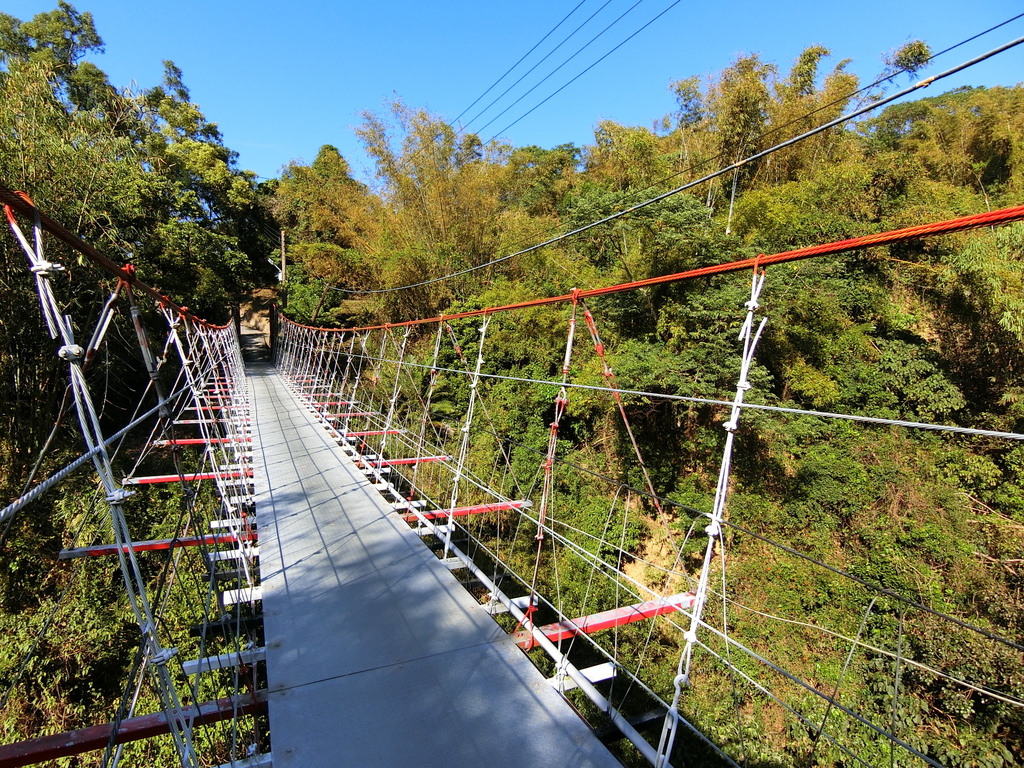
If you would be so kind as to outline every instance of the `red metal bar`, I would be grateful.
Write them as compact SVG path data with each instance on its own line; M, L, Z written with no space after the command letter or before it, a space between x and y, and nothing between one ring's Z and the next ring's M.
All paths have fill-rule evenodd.
M212 534L172 539L140 541L120 547L124 551L130 549L135 552L166 550L174 548L205 545L209 546L236 543L240 540L245 541L253 541L257 539L256 531L246 530L237 535L233 533ZM59 559L70 559L89 556L103 556L117 554L119 547L115 544L104 544L64 550L58 554Z
M372 412L350 412L352 413L347 413L325 414L326 417L330 419L352 418L359 417L368 417L378 415Z
M355 401L322 401L318 400L313 402L317 405L345 405L347 406L355 404Z
M435 510L421 513L422 517L430 520L440 518L454 517L525 508L532 506L532 502L526 500L518 501L500 502L459 507L452 509ZM406 522L416 522L419 516L410 513L402 516Z
M1024 205L915 226L758 257L703 267L683 272L600 288L594 288L561 295L433 317L372 326L341 328L314 328L314 330L336 333L348 333L375 330L393 329L423 324L430 324L553 304L559 304L662 284L682 281L711 275L742 271L824 255L836 254L871 247L889 245L918 238L952 233L1024 220ZM282 314L283 321L305 328L313 328L293 322Z
M197 473L189 475L170 475L150 476L134 478L125 478L121 484L128 486L135 485L168 483L182 481L189 482L199 480L224 479L235 479L243 477L252 477L254 472L250 469L242 471Z
M131 268L127 268L117 264L86 242L37 209L26 197L9 189L0 182L0 203L18 212L30 220L37 214L43 229L135 289L146 294L163 306L167 306L178 314L188 317L209 328L222 329L228 325L218 326L204 321L139 279Z
M16 768L105 748L111 739L114 723L109 723L0 746L0 768ZM237 700L232 697L223 698L186 708L184 713L191 717L192 726L205 725L233 718L236 714L241 715L261 714L266 711L266 692L260 690L254 694L243 694ZM171 730L164 712L122 720L114 736L113 744L121 744L165 734Z
M182 412L217 411L227 410L232 411L246 411L248 410L240 406L205 406L201 408L191 407L182 409ZM237 422L239 421L247 423L250 421L248 414L240 417L230 415L226 417L213 415L211 419L205 420L205 423L221 423L229 421ZM204 423L201 419L192 423ZM186 423L184 422L175 422L178 423Z
M540 627L541 632L552 642L568 639L578 634L588 634L692 607L695 597L693 593L687 592L652 601L624 607ZM536 646L536 640L529 631L522 631L512 634L516 644L527 650Z
M247 437L240 437L238 438L191 438L168 440L160 440L154 441L151 445L155 447L183 446L190 445L221 444L227 444L245 442L251 442L251 438Z
M366 468L382 466L396 466L413 465L421 463L448 461L450 457L446 456L426 456L424 457L418 457L394 459L386 459L381 462L377 461L368 461L362 460L356 465L360 468Z
M389 434L401 434L403 430L392 429L394 430L382 430L360 431L348 431L343 434L347 437L352 437L375 436Z

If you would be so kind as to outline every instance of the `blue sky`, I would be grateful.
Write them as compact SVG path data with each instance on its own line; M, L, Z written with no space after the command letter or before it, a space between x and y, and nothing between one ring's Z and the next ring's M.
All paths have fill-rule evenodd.
M322 143L336 144L359 177L368 179L373 171L353 130L365 110L381 111L394 96L452 121L581 1L577 0L493 2L453 0L431 3L396 0L345 1L181 0L171 3L142 0L77 0L76 9L92 12L107 52L93 58L117 86L149 87L160 82L163 59L172 59L182 70L193 99L223 131L226 144L240 153L240 165L271 178L290 160L311 161ZM936 52L1024 11L1019 0L988 0L971 4L958 0L866 0L838 3L817 1L703 3L663 0L586 0L511 77L463 117L468 119L606 2L604 9L488 113L467 127L488 139L662 12L657 20L540 108L500 135L517 146L591 142L595 125L603 119L647 127L674 108L669 83L692 75L709 76L726 67L738 54L756 52L785 71L803 48L816 43L832 49L833 61L852 58L850 68L866 82L882 71L882 55L913 39L924 39ZM959 85L1014 85L1024 80L1024 45L927 90L935 94ZM933 74L1024 34L1024 18L940 58L929 71ZM486 121L634 5L618 23L506 114L484 129ZM3 11L24 20L56 6L56 0L3 0Z

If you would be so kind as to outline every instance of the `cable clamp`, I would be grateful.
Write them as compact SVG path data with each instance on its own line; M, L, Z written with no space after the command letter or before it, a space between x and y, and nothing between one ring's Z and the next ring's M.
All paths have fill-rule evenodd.
M30 270L38 276L45 277L50 277L54 275L66 271L63 265L43 260L40 260L30 266Z
M85 350L80 345L74 344L69 344L61 347L58 351L58 356L63 360L70 362L79 360L83 358L85 354Z
M723 424L723 428L730 433L735 432L738 426L737 420L735 418Z
M112 505L116 505L121 503L133 495L134 495L134 491L127 490L122 488L123 489L118 489L107 495L106 494L105 500Z
M684 639L687 644L695 644L697 641L697 635L695 630L691 629L684 633ZM684 683L686 675L680 675L679 677L684 679Z
M705 527L704 532L710 537L719 537L721 534L721 527L717 521L713 521L709 525Z
M178 652L178 648L165 648L151 654L150 658L150 662L159 666L165 666Z

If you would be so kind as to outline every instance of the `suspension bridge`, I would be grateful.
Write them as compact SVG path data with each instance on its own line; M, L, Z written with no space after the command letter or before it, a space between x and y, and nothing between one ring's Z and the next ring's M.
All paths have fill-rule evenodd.
M1 523L82 468L91 464L113 541L77 543L59 553L67 561L116 557L140 638L140 653L122 705L111 722L0 746L0 766L20 766L103 749L105 764L116 763L128 743L156 737L168 740L182 766L455 765L681 765L712 758L722 765L739 765L743 748L708 738L685 693L696 684L728 685L771 702L786 721L811 732L847 764L871 766L864 744L882 745L905 764L942 765L892 722L851 709L841 700L840 681L808 679L791 670L791 661L733 636L725 565L729 534L758 535L735 527L727 516L731 466L743 415L749 409L1019 441L1024 435L977 428L798 410L748 402L749 376L765 321L761 305L771 265L1024 220L1023 206L603 288L408 322L342 330L305 327L275 315L270 336L273 362L244 362L237 327L205 323L47 217L27 199L0 186L0 199L38 290L44 321L66 366L85 453L0 511ZM676 524L679 510L658 494L630 425L627 397L659 397L619 382L588 299L716 274L735 274L750 290L736 314L738 366L733 394L718 398L676 398L719 409L725 435L714 496L685 532ZM559 436L575 398L599 398L618 420L642 483L632 486L560 457ZM149 383L130 422L106 435L85 370L119 322L131 329ZM565 350L556 377L541 379L494 374L487 367L489 333L516 333L516 313L545 307L565 323ZM57 241L108 273L116 285L83 344L55 291L62 266L48 258L45 241ZM204 595L189 642L169 636L146 557L203 573ZM502 387L513 396L550 398L547 438L527 476L512 458L510 435L490 399ZM838 641L839 655L872 655L895 667L894 712L902 668L1013 706L1024 705L1015 695L861 638L814 626ZM133 540L130 516L136 491L175 484L183 488L184 522L171 539ZM947 630L1020 651L1016 642L819 562L828 575L864 591L868 614L880 599L945 622ZM565 474L589 474L608 487L604 511L588 528L558 502L558 480ZM642 514L664 556L634 542L629 532ZM140 446L126 472L116 455L126 438ZM779 684L801 691L806 704L796 708L774 691ZM584 353L598 381L575 376ZM152 691L153 712L139 712L142 688ZM442 419L441 394L461 407ZM785 556L807 557L783 546Z

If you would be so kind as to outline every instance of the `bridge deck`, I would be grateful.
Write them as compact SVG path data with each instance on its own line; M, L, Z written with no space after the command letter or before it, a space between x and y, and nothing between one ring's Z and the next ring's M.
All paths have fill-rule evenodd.
M615 766L619 764L506 635L368 483L329 436L296 401L268 365L248 367L254 412L255 476L273 761L275 768L351 765L370 766Z

